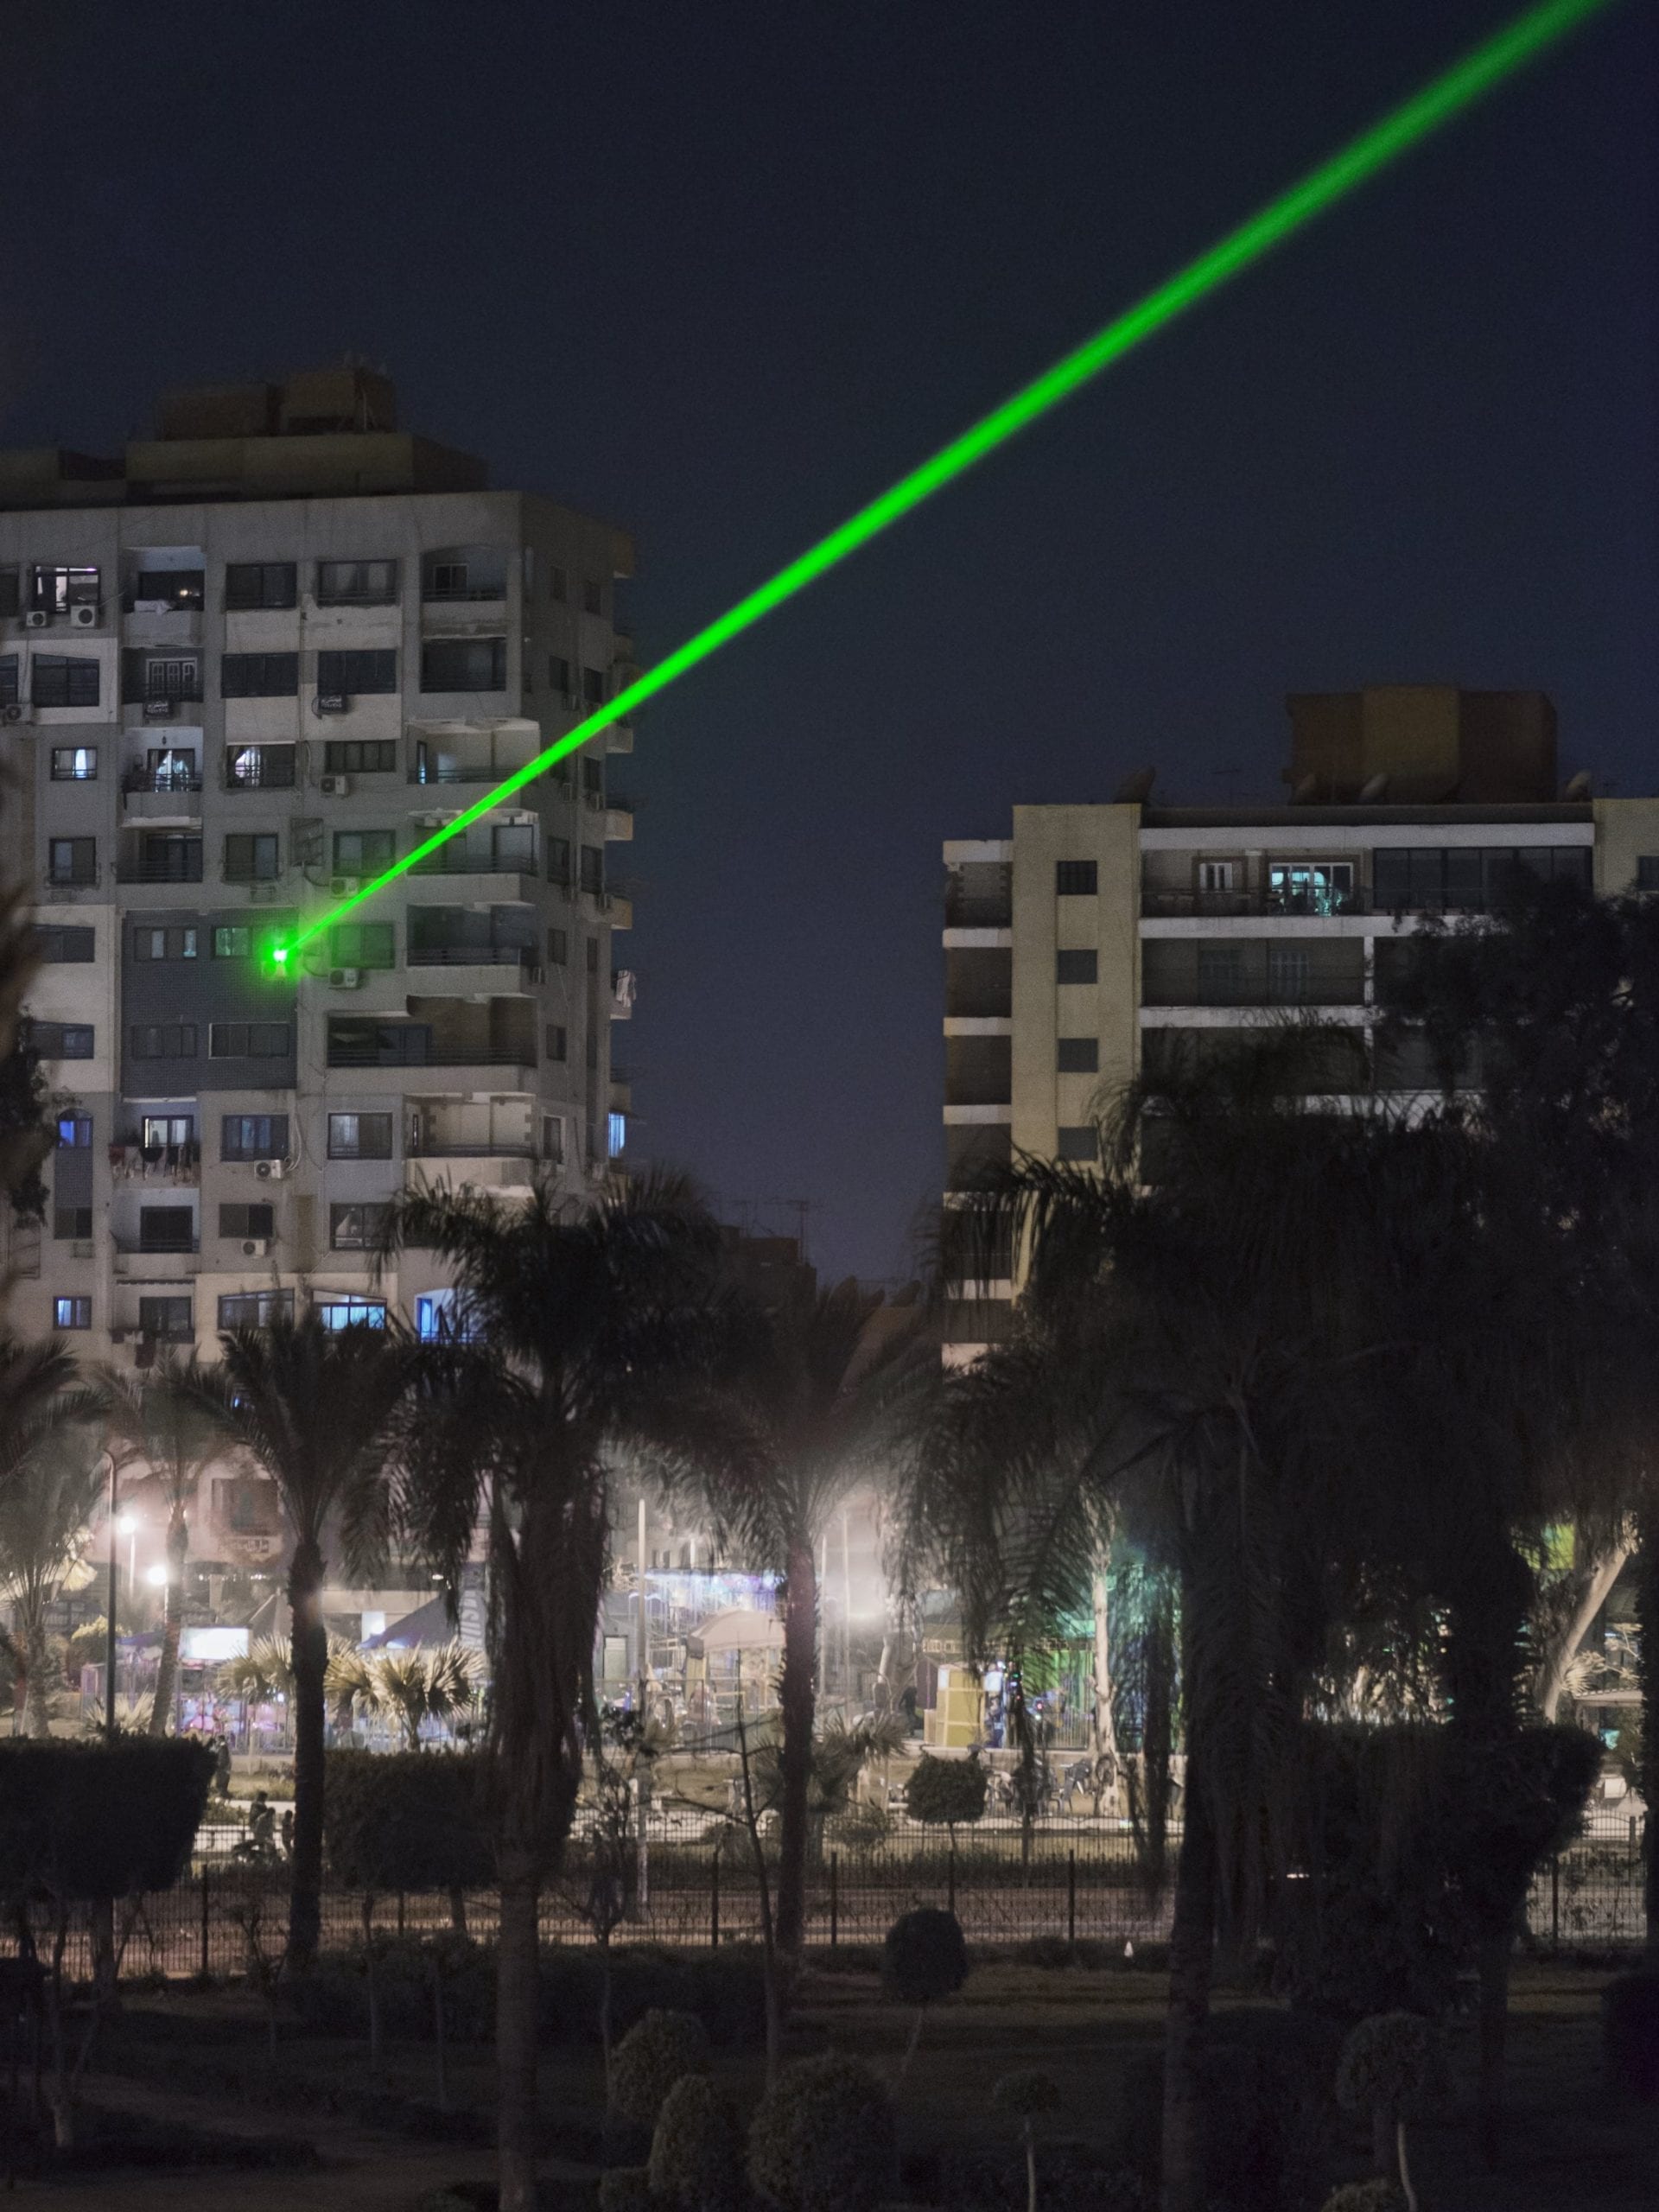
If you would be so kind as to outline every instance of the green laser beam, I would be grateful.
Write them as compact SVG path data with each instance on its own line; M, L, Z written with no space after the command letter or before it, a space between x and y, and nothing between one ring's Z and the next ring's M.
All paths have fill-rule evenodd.
M1478 97L1611 3L1613 0L1544 0L1491 37L875 499L749 594L378 875L274 949L272 958L279 968L298 950L610 725L628 715L1090 381L1162 327L1471 105Z

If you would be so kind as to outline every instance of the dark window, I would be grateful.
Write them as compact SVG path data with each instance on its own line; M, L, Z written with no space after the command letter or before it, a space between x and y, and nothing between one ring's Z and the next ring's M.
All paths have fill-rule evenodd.
M294 1293L290 1290L264 1290L220 1295L217 1308L218 1327L223 1331L270 1326L275 1320L292 1320L294 1307Z
M92 1301L90 1296L54 1297L54 1326L62 1330L87 1330L92 1326Z
M423 563L423 599L429 601L499 601L506 596L506 551L502 548L474 546L448 549L427 555Z
M221 1160L225 1161L257 1161L286 1157L289 1140L289 1122L287 1115L235 1115L221 1116Z
M503 638L428 639L422 648L421 690L424 692L479 692L504 690L506 685L506 640Z
M221 696L226 698L294 696L298 693L298 652L226 654L221 660Z
M16 617L21 609L21 571L16 566L0 567L0 619Z
M221 1204L219 1209L219 1234L222 1238L271 1240L275 1234L275 1207L269 1202L244 1203Z
M149 1059L194 1058L198 1052L198 1028L194 1023L137 1024L130 1028L130 1055L136 1059Z
M149 612L200 611L204 601L204 571L198 569L178 569L158 571L140 570L132 580L128 598L132 607Z
M550 926L547 931L547 957L549 964L563 966L569 963L569 937L566 929Z
M194 1338L193 1300L188 1296L141 1296L139 1302L139 1329L142 1336L165 1342L188 1342Z
M319 696L354 696L396 693L397 688L396 649L318 652L316 689Z
M362 1160L389 1160L392 1155L392 1116L388 1113L329 1113L327 1147L330 1159Z
M603 588L601 582L592 579L585 579L583 586L583 597L584 611L590 615L601 615L603 611Z
M585 893L596 896L602 895L604 888L604 855L603 849L585 845L581 848L580 861L581 868L580 887Z
M1056 896L1093 896L1097 891L1097 863L1093 861L1062 861L1056 863Z
M280 874L278 840L276 833L232 833L226 836L224 848L224 875L226 881L272 880Z
M397 597L397 563L395 560L333 561L317 563L315 595L319 605L356 604L389 604Z
M53 747L51 753L50 780L87 781L97 779L98 750L93 747Z
M96 840L90 837L49 840L48 849L48 880L54 885L91 885L97 881Z
M535 847L536 830L533 824L497 824L492 830L492 858L494 868L499 871L511 871L516 868L525 873L534 873L537 865Z
M545 1039L546 1057L550 1062L565 1062L568 1058L568 1033L564 1026L547 1025Z
M123 700L130 702L176 702L199 700L202 697L200 664L198 656L157 655L137 650L123 652Z
M19 657L16 652L0 657L0 705L16 705L19 700Z
M337 925L329 932L330 966L346 968L387 969L396 966L394 925L389 922L369 922Z
M285 1058L291 1052L291 1027L287 1022L249 1021L245 1022L214 1022L210 1025L210 1057L215 1058Z
M1096 1073L1098 1069L1098 1040L1092 1037L1062 1037L1058 1039L1057 1067L1059 1072Z
M200 882L202 876L202 838L174 833L149 832L141 836L134 880L144 881Z
M582 780L586 803L592 809L598 810L603 807L604 772L603 760L586 754L582 762Z
M1058 1132L1058 1156L1062 1161L1085 1162L1096 1160L1098 1154L1098 1132L1093 1125L1060 1127Z
M31 607L55 617L64 616L73 606L99 605L99 569L92 566L37 565L32 569L30 596Z
M569 840L550 837L547 842L549 880L568 887L571 879L571 848Z
M194 1217L189 1206L142 1206L139 1214L139 1249L149 1252L187 1252L195 1249L196 1242Z
M1659 891L1659 855L1640 855L1637 863L1636 888L1639 893L1649 893Z
M396 833L389 829L334 833L334 874L360 876L379 873L391 865L395 857Z
M95 1036L93 1026L37 1020L29 1025L27 1040L30 1048L42 1059L89 1059L94 1057Z
M225 754L226 788L294 788L296 782L296 747L291 744L227 747Z
M604 671L584 665L582 671L583 683L583 703L588 707L594 707L603 703L606 691Z
M391 1210L389 1205L383 1202L369 1203L350 1202L330 1205L330 1247L337 1250L359 1250L372 1249L380 1240Z
M96 957L96 934L92 927L36 925L34 940L37 957L42 964L82 964L94 963Z
M569 696L572 689L571 662L566 658L550 654L548 664L548 678L550 690L557 694Z
M53 1235L54 1241L86 1241L92 1236L92 1209L88 1205L59 1203L54 1205Z
M198 957L198 931L194 926L138 925L134 927L132 939L133 958L141 963L193 960Z
M397 740L377 741L329 741L325 743L325 770L331 774L384 772L395 772L398 765Z
M231 610L293 608L297 603L297 565L293 563L250 563L228 564L226 572L226 607Z
M1057 982L1061 984L1095 984L1097 980L1097 953L1091 950L1061 950L1057 952Z
M563 568L556 565L550 568L550 596L555 602L563 603L568 600L568 580L567 574Z
M99 661L91 658L35 653L31 662L31 697L35 708L96 707L99 702L100 692Z

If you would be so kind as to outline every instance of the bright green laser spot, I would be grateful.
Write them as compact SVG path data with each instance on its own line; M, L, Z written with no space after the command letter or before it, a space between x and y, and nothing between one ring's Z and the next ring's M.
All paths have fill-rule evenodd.
M1070 353L851 517L380 874L301 930L272 956L278 963L368 899L606 728L627 715L1152 335L1472 104L1476 99L1611 3L1613 0L1545 0L1478 47Z

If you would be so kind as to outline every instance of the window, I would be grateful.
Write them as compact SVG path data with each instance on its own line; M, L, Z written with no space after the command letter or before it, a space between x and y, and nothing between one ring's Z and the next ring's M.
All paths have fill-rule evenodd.
M226 565L225 601L227 610L289 609L297 604L297 565L293 563L245 563Z
M142 1206L139 1214L139 1250L145 1252L188 1252L196 1249L195 1219L189 1206Z
M1058 1157L1061 1161L1091 1162L1098 1158L1098 1132L1093 1125L1060 1127L1058 1132Z
M48 845L48 880L54 885L89 886L97 881L96 840L90 838L51 839Z
M280 874L278 838L276 833L233 833L226 835L224 844L224 874L226 881L272 880Z
M626 1148L627 1117L624 1112L611 1110L607 1116L607 1158L613 1159L619 1157Z
M1097 980L1097 955L1095 950L1062 950L1057 951L1057 982L1060 984L1085 985L1095 984Z
M596 897L602 896L604 888L604 855L602 848L582 845L580 855L580 887L582 892Z
M70 1024L49 1021L34 1021L29 1027L28 1040L30 1047L41 1059L89 1059L94 1057L94 1027L91 1025Z
M226 788L293 788L296 784L296 747L290 743L279 745L228 747L225 754Z
M133 873L134 880L143 881L200 882L202 876L202 838L184 834L147 832L140 838L138 859Z
M98 752L96 747L53 747L51 753L50 777L53 781L89 781L97 779Z
M136 1059L186 1058L196 1057L199 1049L197 1024L180 1023L133 1025L130 1031L129 1046L130 1056Z
M221 661L221 695L225 699L289 696L297 695L299 657L296 652L225 655Z
M589 808L596 810L603 808L604 768L602 760L585 755L582 762L582 779L585 802Z
M319 605L361 604L390 604L397 599L398 565L395 560L372 560L365 561L328 561L317 563L315 594Z
M505 690L506 684L506 641L505 638L429 639L422 648L421 690L425 692L477 692Z
M563 1165L565 1156L564 1119L557 1116L543 1116L542 1120L542 1159L550 1164Z
M334 874L362 877L379 873L391 865L395 857L396 832L387 829L336 832L334 837Z
M1590 888L1592 857L1589 846L1554 848L1537 846L1516 848L1386 848L1375 850L1372 856L1373 906L1381 912L1490 911L1518 868L1546 880L1569 880Z
M1635 888L1640 893L1650 893L1659 891L1659 855L1642 855L1637 857Z
M569 658L556 655L550 655L548 664L548 678L550 688L555 694L569 696L572 690L572 675L571 664Z
M63 617L73 606L96 606L99 603L99 571L96 567L36 565L31 574L30 607L54 617Z
M1056 896L1094 896L1097 889L1097 864L1093 861L1062 861L1056 863Z
M1350 861L1271 861L1268 873L1268 906L1274 910L1290 913L1329 915L1351 912L1354 903L1355 867Z
M1199 946L1197 961L1198 1003L1211 1005L1230 1005L1241 1003L1244 988L1242 950L1236 947Z
M585 613L593 615L601 615L603 612L603 588L601 582L592 579L585 579L583 585L583 604Z
M568 575L563 568L556 565L550 567L550 595L552 601L557 603L565 603L568 598Z
M277 1320L289 1321L293 1319L294 1294L291 1290L270 1290L222 1294L217 1301L218 1326L221 1331L267 1327Z
M389 1160L392 1155L392 1116L388 1113L329 1113L327 1128L327 1153L330 1159L360 1160Z
M568 840L558 838L548 838L548 880L568 888L571 879L571 846Z
M344 1296L319 1300L316 1308L324 1328L332 1331L340 1331L354 1325L384 1329L386 1320L385 1301L353 1296Z
M387 1202L333 1204L330 1208L330 1248L336 1250L370 1250L378 1243L386 1224L391 1210Z
M1062 1037L1058 1039L1057 1068L1060 1073L1095 1073L1098 1071L1098 1040L1093 1037Z
M1273 944L1268 950L1268 995L1274 1003L1297 1004L1305 1001L1308 994L1310 960L1306 947Z
M565 1062L568 1058L568 1031L563 1026L547 1025L545 1035L546 1057L550 1062Z
M169 1115L145 1115L142 1122L141 1142L143 1149L158 1151L194 1144L195 1125L194 1114Z
M416 1333L419 1341L468 1341L475 1332L465 1302L452 1287L422 1294L415 1300Z
M69 1114L59 1116L56 1122L56 1142L59 1149L87 1149L91 1147L92 1135L92 1119L88 1116Z
M251 925L215 925L213 933L213 954L215 958L244 958L251 957L253 947L253 932Z
M565 929L558 927L549 927L547 933L547 961L550 965L567 965L569 962L569 935Z
M140 650L126 652L123 657L123 698L132 702L199 701L202 696L200 658L195 655L154 655Z
M275 1235L275 1208L270 1202L221 1204L219 1209L219 1236L223 1238L246 1240L271 1240Z
M1200 861L1197 866L1197 887L1200 895L1232 893L1236 887L1236 864L1233 860Z
M289 1122L287 1115L232 1115L221 1117L221 1160L225 1161L257 1161L286 1157L289 1142Z
M388 922L341 924L332 928L329 938L330 965L345 968L389 969L396 965L393 924Z
M96 938L94 928L37 925L33 935L36 955L41 964L83 964L93 963L96 957Z
M249 1021L245 1022L214 1022L210 1025L210 1057L213 1058L285 1058L291 1052L291 1027L288 1022Z
M185 925L140 925L134 927L132 941L133 958L141 963L193 960L198 957L198 932L196 927Z
M92 1236L92 1210L91 1206L59 1202L54 1204L53 1236L55 1241L87 1241Z
M493 866L498 871L534 873L536 868L536 830L533 824L496 824L492 830L492 853Z
M193 1301L188 1296L141 1296L139 1302L139 1329L142 1336L163 1342L189 1342L194 1338Z
M325 770L330 774L393 772L397 769L397 745L396 740L361 741L327 741L325 745Z
M423 565L423 599L427 601L499 601L506 597L506 554L504 549L490 547L466 547L442 550L427 556Z
M605 676L602 671L586 666L582 670L583 687L583 705L592 708L603 703L605 697Z
M355 651L320 651L317 657L316 690L319 696L353 696L391 694L397 690L396 649Z
M31 661L31 697L35 707L64 709L99 706L100 696L100 664L97 658L35 653Z
M89 1296L56 1297L54 1301L54 1325L62 1330L87 1330L92 1326L92 1301Z
M16 566L0 567L0 619L15 618L21 609L21 573Z
M19 657L16 652L0 657L0 705L15 705L19 702Z

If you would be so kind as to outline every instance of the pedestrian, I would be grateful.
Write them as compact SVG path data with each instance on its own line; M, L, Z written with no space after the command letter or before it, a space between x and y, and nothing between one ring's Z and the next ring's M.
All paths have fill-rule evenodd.
M232 1760L228 1738L221 1733L214 1741L214 1785L216 1794L222 1799L229 1800L233 1770Z
M280 1831L282 1849L284 1855L291 1858L292 1854L296 1821L294 1810L291 1806L284 1809L281 1818Z

